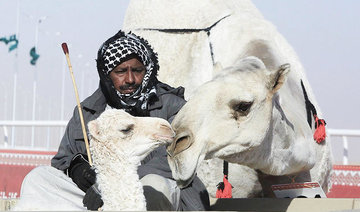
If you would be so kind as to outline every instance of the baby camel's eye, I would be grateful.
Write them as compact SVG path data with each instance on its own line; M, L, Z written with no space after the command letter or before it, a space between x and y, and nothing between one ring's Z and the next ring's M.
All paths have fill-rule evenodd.
M128 125L124 128L119 130L123 133L126 134L127 134L131 132L134 128L134 124L129 124L131 125Z

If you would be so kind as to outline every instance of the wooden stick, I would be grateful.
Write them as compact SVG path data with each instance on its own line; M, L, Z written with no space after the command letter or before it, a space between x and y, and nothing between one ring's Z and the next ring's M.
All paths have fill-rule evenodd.
M92 161L90 152L89 147L88 137L87 137L85 125L82 111L79 98L77 87L75 81L74 75L72 70L72 66L70 61L69 52L68 48L66 43L62 43L62 48L66 57L67 62L71 76L75 93L77 104L78 109L80 117L81 125L84 138L85 142L88 159L90 166L92 166Z

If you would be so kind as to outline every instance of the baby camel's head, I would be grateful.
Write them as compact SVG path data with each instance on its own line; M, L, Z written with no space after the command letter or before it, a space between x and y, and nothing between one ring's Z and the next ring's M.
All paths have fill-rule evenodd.
M90 147L93 157L96 155L103 154L107 159L112 154L116 154L117 157L128 158L136 158L137 161L141 161L145 157L158 146L167 144L172 142L175 134L170 125L166 120L160 118L148 117L136 117L132 116L123 110L114 109L110 109L105 111L95 120L89 122L88 126L90 134Z

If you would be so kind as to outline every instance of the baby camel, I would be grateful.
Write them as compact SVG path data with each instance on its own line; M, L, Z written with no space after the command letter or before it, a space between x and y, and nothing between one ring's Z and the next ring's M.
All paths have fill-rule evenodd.
M164 119L149 117L134 117L122 110L110 109L104 112L95 120L89 122L88 126L90 134L90 149L97 175L96 183L98 184L104 204L102 210L116 210L139 211L146 211L146 204L142 186L137 173L137 168L141 161L152 151L159 146L173 141L174 133L169 123Z

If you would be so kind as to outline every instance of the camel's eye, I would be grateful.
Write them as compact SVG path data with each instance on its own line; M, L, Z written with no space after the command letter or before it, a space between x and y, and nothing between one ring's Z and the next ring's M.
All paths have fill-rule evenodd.
M231 101L229 105L231 109L235 112L237 116L246 116L250 111L251 105L252 107L253 102L237 101L233 100L235 101Z
M238 112L245 112L249 110L252 104L252 102L241 102L238 104L234 105L233 109Z
M134 124L129 124L131 125L128 125L124 128L119 130L123 133L126 134L127 134L131 132L134 128Z

